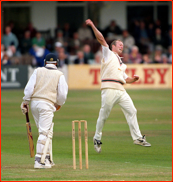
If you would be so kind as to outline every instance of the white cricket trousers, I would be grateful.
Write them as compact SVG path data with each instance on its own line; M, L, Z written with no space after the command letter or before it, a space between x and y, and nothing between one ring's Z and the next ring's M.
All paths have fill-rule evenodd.
M36 125L38 129L39 135L37 142L36 155L34 156L38 157L42 157L41 156L44 146L44 144L47 138L45 134L42 133L47 133L51 126L56 108L54 106L47 102L41 101L32 100L31 103L31 111L35 121Z
M113 89L103 89L101 92L102 102L100 111L96 126L96 130L94 138L98 140L101 140L102 134L102 130L105 122L109 116L110 113L113 106L116 104L120 105L121 108L124 114L130 129L130 132L133 140L135 140L141 138L142 136L139 128L136 113L137 115L137 111L134 105L132 100L125 90L124 91Z

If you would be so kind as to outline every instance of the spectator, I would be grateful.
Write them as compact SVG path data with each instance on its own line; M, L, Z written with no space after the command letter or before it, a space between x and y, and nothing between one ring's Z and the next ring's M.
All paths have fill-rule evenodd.
M160 46L156 46L155 50L154 55L153 63L162 63L162 47Z
M62 30L58 30L57 34L56 35L55 42L60 42L62 44L66 51L69 51L69 47L68 40L67 42L63 36L63 31Z
M155 33L153 40L154 46L155 46L159 45L163 47L165 42L163 36L162 37L162 32L160 28L156 28Z
M102 46L100 46L98 50L95 54L98 54L102 59Z
M122 59L124 64L131 64L132 63L129 57L129 53L128 52L124 52L123 54L123 58Z
M45 48L45 43L46 45L45 40L42 36L40 32L37 32L35 37L33 38L32 39L32 46L35 47L40 47Z
M69 56L68 52L66 51L64 47L60 47L59 50L59 54L62 52L66 55L66 58L70 57ZM59 59L59 55L58 56Z
M0 57L2 58L1 61L1 65L10 65L11 64L9 58L7 54L6 53L2 56L4 57Z
M68 81L68 67L67 66L69 63L68 55L66 53L64 47L59 47L58 52L58 57L59 61L58 66L58 71L59 69L62 73L63 71L63 73L65 77L66 81Z
M32 55L29 54L30 50L32 47L32 41L30 35L30 30L29 32L28 30L24 32L24 36L21 41L20 44L20 51L22 54L21 58L21 62L22 64L31 65L32 63L32 59L33 59Z
M144 54L142 57L142 59L141 63L144 64L151 64L152 62L148 54Z
M77 53L77 57L74 61L74 64L88 64L88 62L86 58L85 59L83 51L79 50Z
M32 41L30 35L30 31L25 31L23 39L21 41L20 50L22 54L26 54L30 52L29 51L32 46Z
M79 38L79 36L78 32L74 32L73 34L73 38L71 39L70 46L70 52L72 55L76 54L77 50L79 50L79 48L80 48L82 44Z
M58 60L59 58L59 67L62 68L65 64L68 65L69 63L69 61L66 54L65 55L65 51L62 49L64 49L63 47L59 53Z
M49 52L45 47L45 41L40 32L37 32L36 35L37 36L32 39L32 47L29 52L30 52L31 55L35 58L36 62L33 62L34 67L35 66L39 66L40 67L44 66L44 61L45 57Z
M11 57L11 56L15 55L18 47L18 40L15 34L12 33L11 30L10 26L6 26L5 29L5 33L2 38L1 44L2 44L6 47L4 48L8 51L7 55Z
M36 36L37 30L34 28L32 23L30 22L27 26L25 30L25 31L29 31L30 33L30 37L33 38Z
M93 36L90 28L88 28L88 27L85 23L85 21L79 29L78 28L79 39L82 41L88 40L92 40L93 38Z
M168 64L168 58L166 54L162 54L161 58L163 59L160 61L164 64Z
M55 51L54 52L58 58L59 54L59 52L61 48L62 47L63 47L62 43L60 42L55 42Z
M142 56L139 52L139 48L137 46L133 46L132 49L132 50L129 56L130 59L133 64L140 63L142 60Z
M124 51L126 51L130 52L132 47L135 43L135 39L131 36L127 30L123 30L122 35L123 36L122 40L124 44Z
M65 40L64 42L63 31L62 30L58 30L56 34L55 42L60 42L63 46L64 44Z
M105 37L107 38L112 37L112 34L115 35L113 34L118 35L122 34L122 32L121 28L117 25L115 20L112 20L109 25L105 28L104 33Z
M94 56L94 64L99 64L100 65L102 57L101 57L99 53L96 53Z
M64 53L66 56L67 59L69 55L68 53L65 49L60 42L56 42L55 45L55 51L54 52L59 59L59 56L60 52L64 52Z
M88 62L90 61L88 60L93 60L94 59L94 55L92 51L91 52L91 48L90 45L86 44L85 44L83 48L84 56L84 57L87 61Z

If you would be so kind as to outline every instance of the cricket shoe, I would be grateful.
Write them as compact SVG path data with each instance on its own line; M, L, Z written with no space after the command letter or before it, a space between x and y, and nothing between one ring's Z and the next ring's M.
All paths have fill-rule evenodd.
M95 151L98 153L102 152L101 151L101 146L102 142L101 141L94 138L93 137L94 147Z
M51 166L55 166L55 163L54 162L50 160L50 156L46 156L45 161L46 164L50 164Z
M146 139L145 134L143 137L138 139L134 141L134 144L143 146L148 147L150 147L152 145L146 141Z
M41 163L41 158L37 157L36 156L35 161L34 168L39 169L47 168L51 168L52 167L50 163L44 162L46 163Z

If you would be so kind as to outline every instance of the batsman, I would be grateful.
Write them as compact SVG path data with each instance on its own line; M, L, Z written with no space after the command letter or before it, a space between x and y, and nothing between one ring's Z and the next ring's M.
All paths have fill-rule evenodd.
M123 42L120 40L115 40L111 43L110 48L104 38L100 31L98 30L90 19L86 20L86 24L91 27L96 37L97 41L101 44L102 48L102 52L103 58L101 62L101 91L102 103L97 122L96 127L96 131L93 139L94 143L94 148L99 154L101 151L101 144L102 130L105 122L109 115L111 111L113 106L116 104L120 105L129 126L131 135L135 145L136 144L146 147L148 147L152 145L146 141L145 134L143 137L138 125L137 116L136 117L137 111L130 97L123 87L124 84L129 84L135 82L139 79L139 76L135 75L132 78L126 75L125 71L127 67L122 61L120 57L123 51Z
M59 110L66 100L68 91L68 86L66 82L65 78L62 72L57 69L59 61L54 53L48 53L44 61L45 66L35 69L28 82L24 90L24 94L23 101L21 105L21 109L24 115L29 109L29 103L31 100L31 111L37 127L39 134L37 142L35 160L34 168L50 168L56 164L53 162L52 149L53 127L54 126L53 119L55 111Z

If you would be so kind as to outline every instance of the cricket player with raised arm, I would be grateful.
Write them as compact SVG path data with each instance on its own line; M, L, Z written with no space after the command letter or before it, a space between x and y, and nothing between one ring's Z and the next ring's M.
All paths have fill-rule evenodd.
M31 76L24 90L24 94L23 101L21 105L21 109L24 115L29 107L29 103L31 100L31 111L37 127L38 129L39 135L38 137L36 151L34 168L50 168L55 165L53 161L52 152L52 147L53 127L54 123L53 122L54 112L60 109L63 104L64 104L67 97L68 90L68 86L65 80L64 74L57 69L59 60L58 60L56 55L52 53L48 53L44 61L45 63L45 67L41 67L36 69Z
M139 76L135 75L131 78L126 75L125 71L127 67L121 60L120 56L123 50L123 42L120 40L115 40L110 44L111 51L108 45L100 31L98 30L90 19L86 20L86 24L91 27L96 37L97 41L101 44L103 57L101 61L101 99L102 97L101 103L101 107L98 118L96 126L96 131L93 139L96 152L101 153L101 143L102 131L104 124L108 117L111 111L112 107L116 104L120 105L129 126L131 135L133 140L135 144L148 147L152 145L146 141L145 135L142 136L139 128L136 113L137 115L137 111L130 97L125 90L123 86L125 83L129 84L134 82L138 80Z

